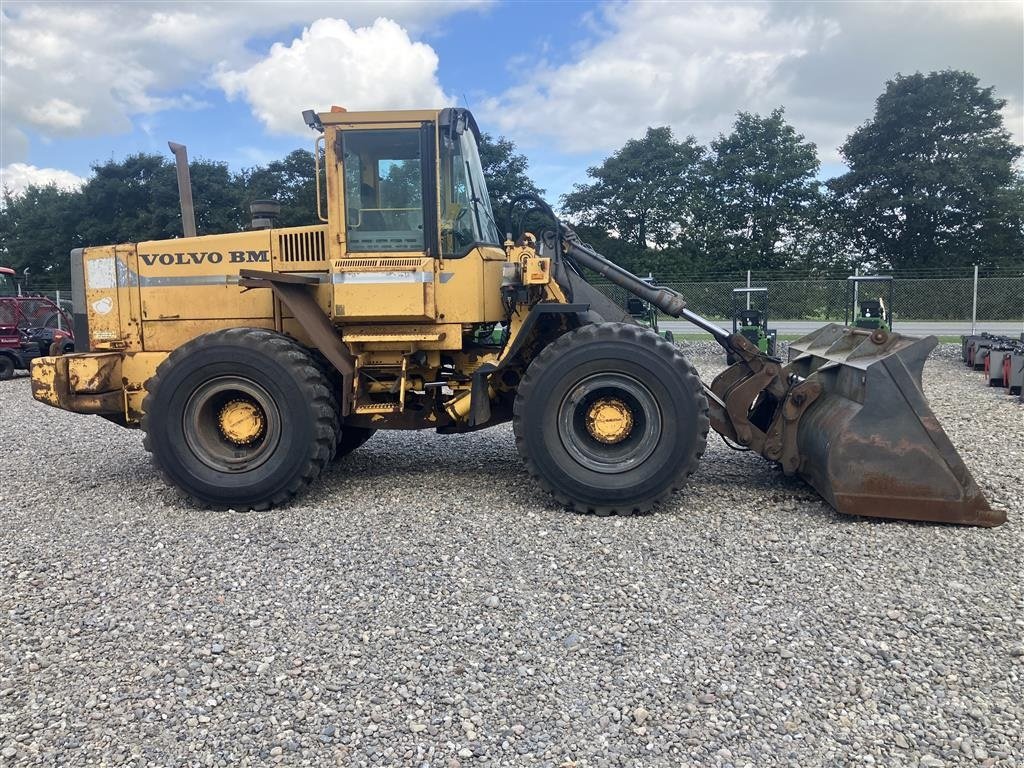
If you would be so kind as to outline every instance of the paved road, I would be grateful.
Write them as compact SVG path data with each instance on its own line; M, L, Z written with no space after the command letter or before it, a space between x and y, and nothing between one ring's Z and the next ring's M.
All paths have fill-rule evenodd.
M939 322L896 321L895 330L904 334L916 336L934 335L939 336L956 336L972 332L970 322L945 321ZM770 322L770 327L777 329L780 335L806 334L826 324L824 321L778 320ZM985 331L1002 335L1017 336L1024 331L1024 322L978 322L977 332ZM685 321L662 321L659 325L662 330L670 330L678 334L688 334L701 333L700 329ZM714 321L727 328L731 328L731 321L725 320Z

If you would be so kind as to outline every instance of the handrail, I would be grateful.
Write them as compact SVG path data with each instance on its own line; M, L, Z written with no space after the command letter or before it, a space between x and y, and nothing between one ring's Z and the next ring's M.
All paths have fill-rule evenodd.
M320 144L325 140L325 136L322 134L315 139L314 146L315 172L315 180L316 198L317 214L318 218L321 222L328 223L328 219L323 216L321 209L320 178Z

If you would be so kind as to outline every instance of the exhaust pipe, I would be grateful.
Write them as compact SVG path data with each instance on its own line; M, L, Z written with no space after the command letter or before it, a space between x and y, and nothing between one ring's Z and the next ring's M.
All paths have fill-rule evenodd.
M251 226L252 230L270 229L274 228L275 222L281 212L281 205L277 200L271 199L255 200L250 205L250 212L252 217Z
M183 233L184 237L193 237L197 235L186 145L173 142L168 142L169 147L175 157L176 169L182 221Z

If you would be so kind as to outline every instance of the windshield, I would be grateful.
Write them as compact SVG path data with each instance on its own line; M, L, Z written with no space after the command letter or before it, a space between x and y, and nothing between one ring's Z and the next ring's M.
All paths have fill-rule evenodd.
M501 238L493 214L476 142L472 131L463 127L462 131L446 130L441 131L441 223L442 253L446 256L458 256L464 254L472 244L479 243L501 245Z

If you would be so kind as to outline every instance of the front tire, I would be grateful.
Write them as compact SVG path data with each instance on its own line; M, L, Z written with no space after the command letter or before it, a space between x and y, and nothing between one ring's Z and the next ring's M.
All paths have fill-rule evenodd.
M0 381L10 380L13 378L16 367L14 360L6 355L0 355Z
M310 486L333 456L338 428L338 405L327 380L308 352L287 336L261 329L237 328L207 333L179 347L162 363L148 383L142 422L146 447L165 476L201 506L242 509L265 509L285 503Z
M623 323L591 324L566 334L545 348L528 368L516 395L513 422L517 448L530 473L561 502L579 511L600 514L645 512L683 485L696 468L705 447L709 425L707 401L699 377L677 348L650 330Z

